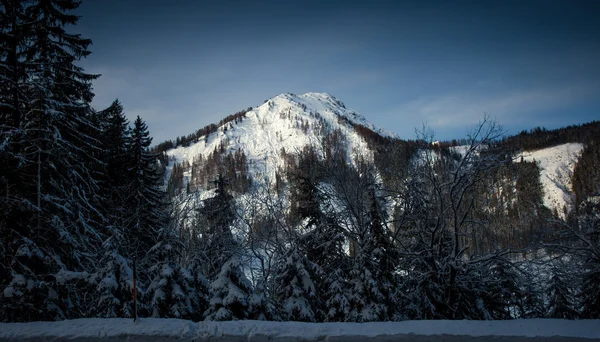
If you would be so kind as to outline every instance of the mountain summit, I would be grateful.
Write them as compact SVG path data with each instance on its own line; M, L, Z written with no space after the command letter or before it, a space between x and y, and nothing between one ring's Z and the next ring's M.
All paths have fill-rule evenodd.
M216 174L214 168L205 166L209 159L215 158L216 154L238 156L238 161L242 160L247 166L248 175L254 180L271 182L275 180L278 169L284 166L285 158L281 157L287 153L295 153L310 145L318 150L326 143L331 143L332 139L341 144L346 152L347 162L353 164L358 156L372 161L372 156L365 133L382 138L397 138L394 134L388 133L376 127L359 114L349 109L339 100L330 94L312 92L300 95L285 93L267 100L262 105L230 117L211 129L205 129L206 134L200 134L187 146L179 146L166 152L170 160L168 170L172 170L174 165L180 165L179 171L183 173L185 183L194 182L193 164L197 171L201 163L209 174ZM210 176L203 175L203 183L209 181ZM237 172L243 172L238 165Z

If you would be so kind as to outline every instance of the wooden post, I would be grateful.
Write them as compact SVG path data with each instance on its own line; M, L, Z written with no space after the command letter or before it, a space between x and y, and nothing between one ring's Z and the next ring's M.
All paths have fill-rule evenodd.
M137 317L137 304L136 300L137 298L136 275L136 258L134 258L133 261L133 295L134 309L133 313L134 317L134 322L136 321Z

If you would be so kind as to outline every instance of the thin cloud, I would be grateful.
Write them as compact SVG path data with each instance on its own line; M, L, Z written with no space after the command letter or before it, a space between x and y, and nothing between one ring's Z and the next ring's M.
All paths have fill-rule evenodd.
M469 92L456 93L433 97L424 97L410 102L397 110L404 117L419 117L421 121L426 122L434 128L439 127L452 128L475 124L480 120L485 112L497 118L501 124L513 124L522 123L528 120L532 114L546 110L562 109L591 96L598 93L599 89L598 85L584 84L575 84L557 87L514 92L505 92L501 94L493 95Z

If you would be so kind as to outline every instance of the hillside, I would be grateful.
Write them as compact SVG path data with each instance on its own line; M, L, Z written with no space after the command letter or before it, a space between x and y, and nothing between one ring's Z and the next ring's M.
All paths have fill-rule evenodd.
M226 117L218 124L206 126L187 136L161 145L171 223L185 247L182 257L190 268L210 281L208 309L200 316L208 320L228 320L234 317L310 321L346 321L359 322L412 319L498 319L534 317L593 317L594 291L585 289L589 296L553 304L558 298L546 300L547 286L563 286L558 291L564 291L563 277L586 277L594 269L574 265L594 253L583 247L580 257L564 260L544 260L558 243L572 245L582 242L559 230L578 219L583 228L593 224L593 216L577 217L576 202L585 204L586 214L595 210L585 197L593 194L595 181L577 168L580 156L588 156L585 171L592 167L596 149L591 149L595 125L570 127L563 140L561 130L525 132L516 138L504 137L500 126L486 118L472 136L452 142L429 142L424 139L404 140L378 129L330 94L310 93L301 95L283 94L266 101L261 105ZM540 260L522 260L522 255L535 257L539 252ZM496 295L512 305L497 305ZM518 141L526 141L529 148L518 148ZM574 188L582 183L578 201ZM248 311L236 311L239 303ZM564 270L560 262L571 263ZM592 308L579 310L575 305ZM498 281L507 282L499 289Z
M211 133L198 137L197 141L187 146L180 146L167 151L169 162L167 169L167 179L175 164L190 165L183 172L186 184L193 181L192 164L201 160L206 164L212 153L217 152L222 155L233 154L239 151L243 152L248 169L248 175L254 181L271 183L275 180L277 172L285 167L285 153L294 154L309 146L315 147L319 153L324 153L325 144L341 143L346 151L346 161L353 165L359 156L369 161L373 162L373 154L365 140L358 132L356 127L372 130L382 136L395 138L396 136L376 128L363 117L355 112L346 108L342 102L327 93L308 93L302 95L282 94L267 101L262 105L248 111L237 119L226 123ZM206 187L211 177L207 177L203 183Z
M345 159L348 164L356 166L357 158L385 167L382 171L385 175L390 157L376 148L383 145L387 153L390 145L411 140L400 140L397 135L377 128L361 115L349 109L338 99L328 93L308 93L300 95L285 93L265 101L262 105L232 115L221 121L219 125L209 125L188 138L182 137L178 146L165 150L169 160L166 169L166 179L172 178L174 167L182 179L176 182L179 188L189 187L203 191L214 187L213 181L220 172L226 174L227 154L239 161L241 155L244 162L231 163L234 170L227 175L236 179L241 173L248 184L255 182L262 184L271 184L283 176L289 156L300 152L307 147L315 148L323 157L328 144L334 139L345 150ZM504 138L502 145L515 154L513 159L537 163L540 168L539 179L543 186L543 204L563 218L574 206L574 195L572 187L573 171L584 145L579 142L560 143L565 140L576 140L584 131L583 140L589 139L583 128L595 129L596 125L589 124L582 127L569 127L564 130L547 131L538 128L530 133L524 132L517 136ZM524 152L518 149L518 141L522 141L528 149ZM384 143L372 144L372 137L380 138ZM555 137L555 146L550 137ZM379 151L379 160L374 160ZM212 195L206 193L202 198Z
M544 192L543 202L546 207L552 210L556 210L560 217L565 218L566 214L570 212L575 204L575 196L572 186L573 171L583 149L583 144L579 143L568 143L552 147L531 151L523 152L521 155L525 161L535 161L540 168L540 180L542 184Z

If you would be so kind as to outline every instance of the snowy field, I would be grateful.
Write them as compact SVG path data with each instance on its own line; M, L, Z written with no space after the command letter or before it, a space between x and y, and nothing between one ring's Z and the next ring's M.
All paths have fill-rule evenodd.
M0 323L0 341L172 341L365 341L444 341L448 342L467 341L600 341L600 320L583 320L573 321L554 319L542 319L499 321L421 321L358 323L311 323L289 322L239 321L227 322L196 322L173 319L156 319L146 318L134 322L130 319L83 319L55 322Z

